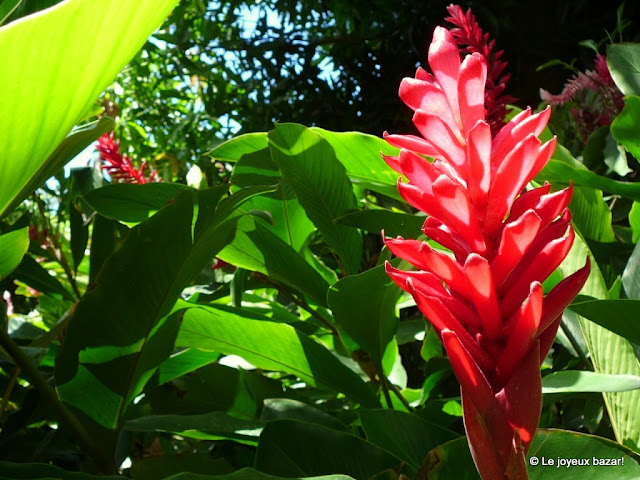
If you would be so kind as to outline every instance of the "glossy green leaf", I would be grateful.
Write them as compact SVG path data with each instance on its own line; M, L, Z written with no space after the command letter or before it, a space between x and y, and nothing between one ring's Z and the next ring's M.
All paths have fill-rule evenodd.
M640 201L640 183L624 182L610 179L596 174L584 168L579 168L562 161L552 159L538 175L536 181L543 182L546 180L556 186L568 185L571 180L576 185L586 186L602 190L610 194L614 194L623 196L633 200Z
M640 344L640 324L637 320L640 309L640 300L632 299L599 300L584 296L580 296L568 307L573 311L599 325L619 335L636 344Z
M527 461L527 468L530 480L634 480L640 477L640 458L632 451L616 443L604 438L568 431L539 429L531 445ZM480 480L475 469L465 437L440 446L430 452L423 472L428 480ZM584 465L566 466L573 460ZM610 465L600 465L606 461L610 461ZM594 459L599 463L594 466Z
M256 185L264 185L279 184L276 191L253 198L244 204L239 213L251 213L263 210L268 212L270 230L297 251L299 251L309 235L315 228L297 199L295 193L282 177L277 165L271 159L271 151L266 147L254 153L244 155L237 162L234 168L230 182L239 187L248 187Z
M198 369L215 361L222 355L218 352L204 351L193 348L189 348L180 351L173 354L160 365L150 383L161 385L184 375Z
M616 117L611 126L611 131L615 139L621 144L640 161L640 96L629 96L625 98L625 107L618 117Z
M634 43L620 43L609 45L607 49L607 63L612 76L616 84L623 94L628 95L640 95L640 44Z
M360 346L369 356L379 370L382 364L382 358L386 349L396 332L398 325L395 306L401 291L385 272L385 267L381 265L360 274L346 277L340 280L330 288L328 296L329 304L336 321Z
M306 294L322 305L326 305L326 296L329 285L316 270L307 263L302 256L283 240L270 230L268 225L260 219L245 216L238 219L238 229L234 241L218 254L218 258L245 269L262 273L269 276Z
M378 402L373 390L323 346L286 324L247 318L231 310L211 307L190 308L184 315L176 346L186 346L217 351L230 355L238 355L259 368L282 371L295 375L308 384L344 394L366 406L377 406Z
M40 264L36 260L27 254L23 258L20 264L13 272L12 276L18 280L38 291L43 293L60 295L67 300L75 301L76 299L61 283L57 278L53 276Z
M186 191L151 218L132 229L120 249L108 259L97 278L95 287L85 294L77 306L56 362L56 378L61 399L92 419L88 426L104 432L99 438L106 443L105 448L113 448L114 435L128 407L157 368L172 353L180 321L180 314L168 315L185 286L233 236L235 223L225 221L226 216L218 216L215 207L226 190L225 186L197 192ZM97 395L87 396L86 390L93 390Z
M546 376L542 380L542 387L543 393L589 392L617 392L633 390L640 388L640 377L631 375L613 375L601 374L588 371L575 371L568 370L564 371L558 371Z
M321 410L296 400L284 398L277 398L275 399L265 399L261 415L261 420L267 422L284 419L295 420L319 425L336 430L347 430L347 427L335 417Z
M128 431L143 432L167 432L194 439L207 440L232 439L250 445L256 445L264 423L259 421L240 419L221 412L211 412L206 414L196 415L157 415L141 417L126 422L123 428Z
M365 230L374 234L380 234L384 229L384 234L389 237L394 237L401 236L405 238L415 238L421 234L421 229L427 217L381 209L379 210L361 210L348 213L339 218L338 222Z
M632 346L627 339L614 333L606 328L584 318L580 318L579 322L587 344L596 373L610 374L614 375L625 374L640 376L640 366ZM640 444L640 390L624 392L603 393L605 401L616 437L619 442L635 448ZM559 269L566 276L582 267L589 250L581 238L577 236L571 251ZM607 299L608 292L601 272L592 257L591 273L581 293L599 300ZM578 305L576 313L590 314L591 308L585 308L583 312ZM587 233L598 241L598 232L594 230ZM608 314L607 327L611 326L612 315ZM597 320L596 316L592 315L593 320Z
M266 132L259 132L240 135L219 145L208 154L215 160L234 163L241 159L245 155L252 154L268 147L268 138Z
M132 224L140 223L150 217L188 187L182 184L162 183L135 184L115 183L88 192L83 198L90 206L104 217Z
M23 0L3 0L0 4L0 25L4 24L5 22L18 7Z
M177 0L141 0L135 3L124 0L67 0L47 10L0 27L0 60L4 72L0 80L0 90L3 100L0 106L0 159L0 217L48 177L52 161L48 160L76 123L81 120L100 94L131 59L149 36L160 24L178 2ZM110 52L108 60L98 52Z
M320 135L333 147L337 158L344 166L350 179L354 183L392 198L401 199L396 187L398 179L401 175L389 167L382 158L382 154L389 155L397 155L399 150L378 137L358 132L333 132L315 127L310 129Z
M640 240L640 202L633 202L633 205L629 214L629 221L633 234L633 242L636 243Z
M368 441L374 445L394 455L414 468L419 469L428 452L439 445L457 439L460 435L437 424L426 421L414 414L392 410L360 410L359 414L364 432Z
M358 231L351 227L339 224L336 219L348 211L357 208L357 202L344 167L337 159L333 148L323 137L298 124L278 124L275 130L269 132L269 144L273 160L278 166L285 181L291 186L304 210L321 234L323 238L337 255L346 274L355 273L359 270L362 252L362 239Z
M196 475L188 473L180 474L164 479L166 480L286 480L291 480L291 477L279 477L267 474L251 468L244 468L228 475L217 475L213 476L209 475ZM353 480L352 477L344 475L328 475L324 476L317 476L312 480ZM307 477L298 477L298 480L302 480Z
M0 280L7 276L16 269L21 262L23 257L27 251L30 243L28 227L27 227L0 235Z
M339 472L350 476L357 480L366 480L383 470L401 467L402 462L397 458L366 441L351 434L307 423L290 420L279 420L267 424L260 438L255 465L259 470L271 474L292 477L324 475Z
M269 378L257 372L243 370L216 363L212 363L181 377L174 382L154 387L154 378L146 385L145 394L155 414L169 414L190 415L203 414L215 411L225 412L235 417L247 419L255 418L259 413L265 399L285 396L282 385L278 380ZM158 370L162 372L163 364Z

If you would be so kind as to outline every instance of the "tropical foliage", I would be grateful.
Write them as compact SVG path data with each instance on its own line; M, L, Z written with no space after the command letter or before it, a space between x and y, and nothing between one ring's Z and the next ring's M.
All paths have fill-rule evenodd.
M205 69L204 52L194 53L189 34L230 39L204 21L196 32L167 27L148 37L171 13L170 24L193 22L201 2L176 7L178 0L66 0L33 16L20 0L0 3L0 55L5 72L0 81L0 285L3 296L0 336L0 478L129 478L133 479L194 478L264 479L320 477L363 480L371 478L464 479L495 478L495 464L483 470L478 455L484 422L521 440L513 449L522 456L517 468L510 464L511 452L495 455L512 478L575 478L634 479L640 476L640 190L636 172L640 171L640 46L632 42L603 46L595 69L574 78L592 88L553 107L551 127L543 128L550 111L497 114L511 102L506 64L470 13L452 7L438 34L472 54L466 65L474 115L458 118L431 110L438 101L421 103L424 92L452 100L436 62L431 64L437 83L424 70L404 83L403 100L417 112L414 121L421 135L373 136L352 123L334 131L261 117L269 126L242 125L243 133L232 138L233 129L216 136L215 101L235 94L231 83L207 83L205 72L191 83L154 69L159 57L182 34L182 62ZM511 311L523 311L514 328L517 345L492 352L507 355L489 385L476 383L492 368L473 369L482 354L467 356L469 344L438 319L453 308L458 320L479 315L486 324L498 299L480 302L489 260L517 263L515 252L483 249L458 201L425 202L430 185L420 168L438 170L437 200L456 197L461 173L448 167L447 148L469 134L487 173L500 178L495 196L465 177L475 204L494 197L493 234L500 228L508 211L527 217L528 228L544 215L541 198L561 199L547 223L557 227L547 241L564 247L561 255L539 248L497 294L518 290ZM539 388L517 398L526 414L486 414L487 389L505 389L511 378L540 380ZM506 142L510 150L523 150L521 133L534 153L511 155L507 170L480 140L503 128L521 131ZM457 259L466 269L467 295L450 297L456 283L437 270L437 285L410 264L428 272L436 260L451 267ZM141 97L119 111L116 95L135 88L135 76L158 80L157 98ZM559 299L548 316L559 335L545 339L547 354L535 359L541 332L524 324L540 322L550 298ZM597 128L585 131L571 108L588 113L595 102L600 108ZM88 166L65 171L64 166L97 141L97 154ZM395 134L411 134L410 110L400 110L388 129ZM268 99L249 95L251 107L277 110L275 82ZM128 74L117 76L144 44L150 62L131 63ZM469 261L459 258L460 234L464 245L479 242ZM488 83L477 86L483 62L489 62ZM166 120L167 129L151 130L153 114ZM621 105L602 102L597 86ZM189 116L182 133L168 126ZM192 93L193 104L172 93ZM519 248L515 226L506 228ZM477 161L472 178L484 177ZM460 130L444 143L440 134ZM580 295L558 316L582 285ZM415 282L429 283L416 294ZM519 174L533 157L535 166Z

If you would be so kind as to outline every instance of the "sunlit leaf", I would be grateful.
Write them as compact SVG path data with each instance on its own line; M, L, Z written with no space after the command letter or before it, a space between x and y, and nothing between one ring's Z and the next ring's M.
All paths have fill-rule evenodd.
M50 9L0 27L0 62L3 66L3 74L0 79L0 132L0 211L0 217L51 174L48 159L76 123L81 120L100 94L131 59L149 36L160 24L178 2L177 0L142 0L135 2L124 0L66 0Z

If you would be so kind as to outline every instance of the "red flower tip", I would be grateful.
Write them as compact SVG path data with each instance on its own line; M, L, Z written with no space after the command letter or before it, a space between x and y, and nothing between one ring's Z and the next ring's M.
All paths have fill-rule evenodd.
M100 154L101 160L107 164L101 166L116 182L143 184L149 182L159 181L156 170L152 171L147 179L144 174L147 166L147 161L141 163L139 170L134 167L129 156L120 154L119 142L114 140L114 132L103 134L98 140L96 148Z

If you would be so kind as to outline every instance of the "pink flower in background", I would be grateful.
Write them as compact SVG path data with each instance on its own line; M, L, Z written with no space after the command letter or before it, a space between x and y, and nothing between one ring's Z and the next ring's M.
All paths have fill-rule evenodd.
M555 138L543 144L538 137L550 117L550 109L534 114L528 108L494 133L487 118L486 97L488 56L476 51L461 59L454 33L438 26L434 33L428 56L432 74L419 67L415 78L405 78L400 85L400 97L414 112L413 121L421 136L384 134L389 143L401 149L397 157L384 157L390 166L407 177L409 182L398 181L399 194L410 204L428 215L422 233L450 251L451 255L420 240L384 238L391 252L413 264L418 271L400 271L387 263L387 272L402 289L411 294L442 340L461 388L465 427L473 458L483 480L527 478L525 458L539 422L542 401L540 367L552 344L564 310L586 282L590 262L544 295L541 284L565 258L574 240L569 203L573 187L553 193L549 184L525 192L527 186L549 160L555 147ZM472 26L471 14L465 17Z
M150 182L159 181L156 170L152 170L148 178L145 177L145 172L147 165L146 161L141 164L140 168L136 170L131 161L130 157L126 155L122 156L119 146L119 142L115 141L113 132L102 135L99 139L96 147L100 154L100 157L105 164L101 165L108 173L114 181L124 183L135 183L142 184Z
M563 105L569 103L573 104L571 111L572 115L582 139L586 142L590 134L600 127L610 125L615 117L621 112L624 107L623 94L614 83L607 65L606 58L600 54L596 54L595 63L595 70L589 70L575 74L566 83L561 93L554 96L544 89L540 89L540 95L542 100L550 105Z

